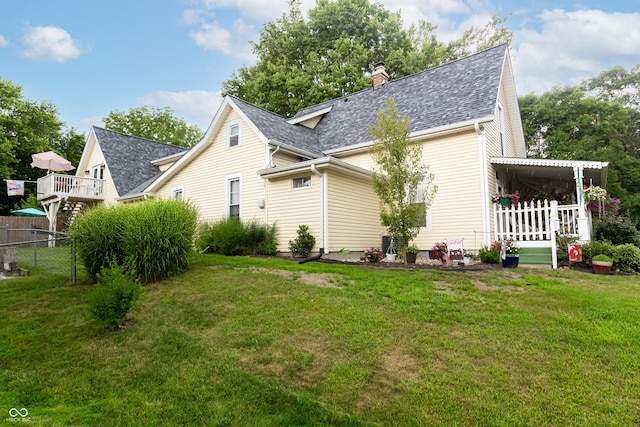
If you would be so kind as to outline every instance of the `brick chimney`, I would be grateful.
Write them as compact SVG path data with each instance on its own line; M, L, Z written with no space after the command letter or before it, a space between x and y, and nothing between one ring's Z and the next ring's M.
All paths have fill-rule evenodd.
M384 62L380 62L374 65L375 68L372 74L373 82L373 87L376 88L383 85L389 81L389 76L385 70L385 66Z

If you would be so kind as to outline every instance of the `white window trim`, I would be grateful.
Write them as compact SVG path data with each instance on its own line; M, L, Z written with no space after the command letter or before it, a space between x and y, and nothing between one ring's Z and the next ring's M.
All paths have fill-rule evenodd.
M96 179L104 179L104 175L106 168L105 164L104 163L100 163L91 167L90 173L90 177ZM100 171L100 169L102 173L102 177L98 177L94 178L94 177L96 170Z
M228 149L234 148L240 146L242 143L242 130L241 121L239 120L234 120L236 121L229 122L227 126L227 132L226 136L227 146ZM237 125L238 129L238 144L234 146L231 146L230 143L231 132L231 128Z
M420 228L421 231L428 231L432 230L432 207L430 206L426 209L425 216L426 216L425 221L425 226L421 227ZM416 201L416 203L421 203L418 201Z
M184 186L180 186L178 187L176 187L172 188L171 197L172 200L185 200ZM175 194L179 192L181 195L180 199L177 199Z
M230 185L231 181L235 180L239 180L239 189L238 193L239 201L239 218L242 218L242 175L243 174L239 173L232 174L226 175L225 196L225 215L224 213L225 218L230 218L230 201L231 203L230 196Z
M498 102L497 106L498 114L499 136L500 140L501 152L501 156L505 157L505 151L506 153L505 146L505 137L504 133L505 129L504 124L504 109L501 103Z
M309 176L305 176L301 177L293 178L291 182L292 188L292 190L296 191L301 190L312 187L312 178L309 174ZM298 179L306 179L304 178L308 178L309 182L309 185L299 187L295 187L294 182Z

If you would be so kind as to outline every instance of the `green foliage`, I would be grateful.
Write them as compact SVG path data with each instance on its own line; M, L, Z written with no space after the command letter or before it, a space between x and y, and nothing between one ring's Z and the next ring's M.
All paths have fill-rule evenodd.
M162 108L142 106L144 107L132 108L128 112L112 111L103 120L107 129L153 140L173 144L184 147L190 147L198 143L204 134L197 126L188 124L185 120L175 117L172 109L168 107Z
M234 217L232 218L223 219L210 223L201 223L198 233L197 246L202 253L216 253L229 256L242 255L274 255L277 251L277 231L275 223L270 226L254 221L248 223L244 223L239 219Z
M69 229L69 235L78 248L79 255L90 275L95 278L109 260L114 259L118 265L123 265L127 259L127 266L134 269L141 281L145 283L162 279L185 270L188 265L188 255L192 249L197 220L197 213L194 207L182 201L170 200L150 200L140 203L107 207L98 207L80 214Z
M313 248L315 244L316 240L314 236L309 233L309 225L299 225L297 232L297 237L293 240L289 240L289 248L291 252L294 256L298 255L303 257L307 257Z
M500 249L492 246L492 247L484 246L480 248L478 255L482 263L486 263L497 264L501 262L501 258Z
M131 259L131 266L138 274L143 283L154 282L184 271L188 268L188 256L193 250L193 245L197 224L197 211L193 206L183 201L156 199L130 205L125 208L129 213L124 227L122 239L124 244L126 258Z
M387 109L378 111L378 122L369 126L375 141L371 149L371 155L377 166L373 173L373 185L382 205L380 213L381 222L387 228L390 235L398 237L401 242L409 242L416 238L425 219L426 211L431 204L437 190L434 180L434 176L423 162L422 146L418 144L411 144L409 140L409 117L400 117L394 101L390 97L387 102ZM400 249L406 253L406 243Z
M640 249L632 244L623 244L615 247L613 255L613 261L620 270L627 272L640 272Z
M223 91L283 116L290 117L302 108L372 87L371 79L368 75L376 62L384 61L392 78L402 77L491 46L509 41L511 36L504 26L504 19L494 16L485 27L468 29L459 40L446 44L435 38L435 26L424 21L408 29L404 29L400 13L391 13L379 3L371 3L367 0L320 0L309 10L307 20L302 14L299 1L291 0L289 12L275 20L266 22L253 49L259 59L255 65L241 68L228 80L223 83Z
M592 260L592 261L603 262L613 262L613 259L610 257L604 254L599 254L595 256L594 256Z
M607 215L602 217L593 219L594 240L607 240L615 245L619 245L629 243L636 245L640 245L640 235L633 220L627 216L623 215Z
M614 251L614 245L608 241L603 241L593 240L582 245L582 251L583 261L590 265L593 258L598 255L602 254L611 257Z
M115 328L121 325L125 320L128 314L135 306L142 293L143 289L140 283L131 270L125 271L125 269L112 261L109 268L103 267L101 271L97 276L98 282L88 296L88 303L92 314L106 326Z

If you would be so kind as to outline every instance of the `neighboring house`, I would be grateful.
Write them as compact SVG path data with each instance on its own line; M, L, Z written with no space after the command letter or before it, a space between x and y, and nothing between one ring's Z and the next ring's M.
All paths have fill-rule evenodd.
M316 252L320 247L330 254L345 248L357 252L369 247L380 247L386 233L379 220L379 201L372 188L371 171L375 166L368 151L373 143L369 128L390 97L394 99L400 114L410 116L410 141L423 146L423 159L435 175L438 191L414 243L423 250L451 238L463 238L465 248L475 250L501 237L520 240L522 246L555 247L556 232L573 234L588 241L588 219L580 191L587 184L605 186L607 163L526 159L526 149L508 47L501 45L482 52L390 82L382 65L372 74L373 88L304 109L291 119L286 119L231 96L225 97L203 139L174 162L155 179L126 194L119 193L119 201L150 196L183 197L197 205L202 221L232 216L277 225L280 252L288 252L288 241L295 238L298 225L305 223L316 238ZM575 189L572 207L558 210L555 203L508 209L492 203L492 196L500 192L519 192L523 200L545 197L552 198ZM90 170L91 161L77 169ZM120 168L107 160L108 169ZM544 262L552 263L550 251Z

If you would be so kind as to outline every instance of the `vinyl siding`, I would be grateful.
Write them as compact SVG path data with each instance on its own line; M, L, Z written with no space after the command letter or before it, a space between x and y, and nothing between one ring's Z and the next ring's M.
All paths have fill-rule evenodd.
M258 208L258 200L265 199L265 181L257 175L256 171L265 167L266 159L266 148L264 144L245 122L241 124L240 143L237 147L227 147L227 123L241 119L235 110L231 110L223 120L218 132L210 135L207 147L187 165L168 180L155 192L158 197L171 198L172 189L182 186L184 199L193 203L197 207L201 221L211 221L226 217L228 211L227 204L227 176L235 174L241 175L241 219L245 221L254 220L266 222L266 210Z
M479 159L480 154L477 134L472 130L422 141L424 161L435 175L435 180L438 190L431 207L431 229L422 228L414 243L423 250L430 249L435 242L461 237L465 239L465 247L474 249L481 246L482 238L482 212L481 171ZM374 164L368 153L359 153L351 156L342 157L341 160L366 168L372 169Z
M282 166L290 164L299 162L300 160L301 159L297 156L279 151L278 150L273 157L273 164L276 166Z
M361 251L367 248L381 246L381 238L384 228L380 225L379 210L379 200L373 189L373 185L371 179L361 179L331 171L328 178L328 194L329 252L336 252L344 248L354 251Z
M96 140L95 136L92 132L86 146L91 147L84 164L78 167L76 176L85 177L91 177L91 168L100 164L105 164L104 179L104 201L105 205L113 205L117 204L116 199L119 195L115 186L109 170L109 165L107 165L103 154ZM90 174L83 174L87 169Z
M312 251L317 251L322 243L321 216L321 181L318 176L308 173L302 173L283 178L273 179L268 182L268 194L266 202L266 209L269 223L275 222L278 230L278 252L289 252L288 242L296 238L298 226L303 224L309 226L309 232L316 238L316 245ZM292 189L292 179L311 175L311 187Z

